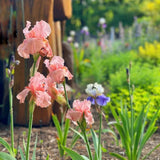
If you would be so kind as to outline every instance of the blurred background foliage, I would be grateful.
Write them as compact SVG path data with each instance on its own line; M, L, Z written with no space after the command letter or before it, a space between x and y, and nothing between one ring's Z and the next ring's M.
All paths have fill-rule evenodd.
M76 30L80 30L82 26L88 26L92 35L96 35L98 21L100 17L104 17L106 19L107 25L107 31L111 26L118 27L120 21L121 22L122 22L124 26L131 26L134 20L134 17L138 17L141 20L145 20L149 21L152 20L152 21L155 25L159 25L160 23L160 1L158 0L73 0L72 4L73 6L73 16L71 20L67 21L67 34L70 29Z
M108 118L110 115L110 106L115 107L118 111L121 107L121 104L129 106L128 88L126 72L126 67L127 69L131 63L131 83L133 87L134 110L138 113L143 106L150 100L148 118L150 119L160 105L160 0L73 0L73 17L67 22L66 32L68 36L71 30L75 31L71 45L73 49L74 59L74 66L75 74L74 72L75 81L83 94L87 84L97 82L102 84L105 88L106 95L111 97L111 101L104 109ZM107 27L99 27L99 21L103 17L105 20ZM90 34L82 35L81 29L86 25ZM74 45L75 42L80 42L78 47ZM157 117L160 123L160 112Z

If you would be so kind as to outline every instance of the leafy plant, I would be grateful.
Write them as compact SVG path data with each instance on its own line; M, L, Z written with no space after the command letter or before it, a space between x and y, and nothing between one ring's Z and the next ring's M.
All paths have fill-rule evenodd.
M4 139L0 137L0 144L1 144L8 150L9 154L1 152L0 157L0 159L10 159L15 157L17 153L17 151L14 147L14 130L13 113L13 97L12 88L14 84L14 70L15 66L19 64L19 61L17 60L15 60L15 56L12 54L11 53L8 64L6 68L6 76L8 77L9 81L9 100L10 116L10 125L11 141L11 145L8 144Z
M22 149L19 145L19 149L20 155L22 160L26 160L26 144L24 136L23 139L23 150ZM36 137L33 150L32 159L33 160L37 159L36 158L36 149L37 145L38 135L36 135ZM25 135L25 131L24 134L22 135ZM22 151L24 150L24 152Z
M145 89L149 86L151 85L155 85L159 82L160 76L160 75L159 67L151 66L151 65L147 63L141 64L143 63L134 63L132 64L131 77L131 82L135 87L139 87ZM115 74L110 74L109 82L111 91L113 92L117 92L122 88L123 88L127 89L126 78L125 71L125 67L121 67Z
M158 85L153 85L146 87L146 89L139 88L139 87L134 89L133 96L134 104L133 102L133 107L136 115L140 113L141 109L140 105L146 105L149 99L148 97L150 97L149 109L148 110L147 119L152 119L160 104L160 91L159 93L160 88L160 84L156 84ZM121 103L126 105L129 106L130 102L129 97L129 93L127 89L120 89L119 92L115 93L112 93L108 95L111 97L111 102L106 106L104 108L106 115L106 117L109 117L110 113L110 109L108 108L112 107L119 111L121 110ZM157 118L157 122L159 122L160 120L160 113L158 113Z
M156 41L152 42L154 43L150 43L146 42L144 46L143 48L143 46L139 46L139 54L142 58L150 63L152 62L153 64L157 65L160 61L160 43Z
M78 49L74 47L72 47L73 51L74 63L74 74L76 83L79 83L77 82L81 81L81 74L84 72L85 68L86 67L87 67L90 60L85 58L85 52L84 48L78 48Z
M133 106L132 92L130 82L130 74L128 69L127 71L127 77L129 89L129 97L130 103L129 107L121 105L121 110L116 112L115 108L111 107L111 111L116 121L115 126L118 132L119 133L123 148L125 149L126 157L124 157L117 153L109 153L113 156L119 159L124 160L135 160L133 159L139 160L141 157L142 150L144 146L149 139L157 129L155 125L159 108L153 116L151 121L147 124L147 116L149 108L149 102L145 105L141 107L141 111L136 115ZM146 159L156 148L160 146L160 144L158 144L152 151L141 159ZM147 111L144 110L147 109Z
M69 129L70 125L70 120L68 119L65 120L65 124L63 129L63 122L62 120L62 124L61 126L59 120L58 120L56 115L54 115L53 113L52 118L52 119L54 123L57 130L57 134L58 134L57 140L59 152L61 157L63 158L65 154L65 150L64 149L66 146L66 142Z

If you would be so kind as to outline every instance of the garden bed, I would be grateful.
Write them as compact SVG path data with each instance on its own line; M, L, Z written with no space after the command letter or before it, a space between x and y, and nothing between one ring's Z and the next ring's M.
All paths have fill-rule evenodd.
M38 136L38 140L36 153L37 157L36 160L45 160L45 159L49 153L50 160L60 160L58 148L57 143L57 139L56 141L57 135L56 129L54 126L50 125L45 127L33 128L32 132L31 149L31 155L33 150L36 137L37 134ZM110 152L114 152L119 153L123 155L124 154L124 150L119 146L117 146L115 141L113 137L110 133L102 133L102 143L105 149L107 149L107 152L103 153L103 160L115 160L115 158L110 156L109 153ZM14 132L15 130L15 144L16 148L19 144L22 148L23 146L23 138L24 136L26 140L27 133L25 136L24 133L28 131L27 127L16 126ZM145 155L158 144L160 143L160 130L158 130L151 138L146 145L143 151L143 156ZM0 124L0 137L4 138L6 141L10 143L10 132L9 127L2 124ZM79 153L87 156L86 148L85 147L84 143L80 138L77 143L74 147L73 150L75 150L79 152ZM160 148L159 148L151 154L148 159L151 160L159 160L160 156ZM73 132L70 132L68 136L67 143L68 147L71 143ZM95 120L95 124L92 126L96 129L99 125L97 119L97 118L94 114ZM103 128L108 128L107 122L103 119ZM6 151L2 145L0 145L0 151L6 152L4 151ZM91 138L90 139L91 149L95 150L94 149L92 143L93 145ZM16 159L20 160L20 156L18 152L18 158ZM71 160L68 156L67 160ZM71 123L71 127L75 127L72 125Z

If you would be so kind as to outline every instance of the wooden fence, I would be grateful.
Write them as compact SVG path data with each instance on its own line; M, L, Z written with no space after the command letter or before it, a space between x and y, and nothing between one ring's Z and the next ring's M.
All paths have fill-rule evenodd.
M20 125L24 125L28 124L28 103L20 104L16 97L17 94L24 89L24 87L28 84L29 76L29 70L32 64L33 60L29 59L25 60L16 54L16 49L19 44L23 42L24 36L22 31L25 26L27 20L33 24L37 21L44 20L50 24L52 31L49 37L49 42L51 46L52 50L55 55L63 56L62 45L63 36L65 20L71 17L72 13L71 0L0 0L0 58L2 61L7 58L8 58L11 53L15 51L15 56L17 60L20 60L20 65L15 68L15 78L13 90L13 95L14 123ZM34 115L33 125L47 125L50 123L52 110L52 106L44 109L36 107ZM39 71L45 75L46 75L47 71L41 62ZM3 98L5 90L1 93ZM58 106L55 112L58 112Z

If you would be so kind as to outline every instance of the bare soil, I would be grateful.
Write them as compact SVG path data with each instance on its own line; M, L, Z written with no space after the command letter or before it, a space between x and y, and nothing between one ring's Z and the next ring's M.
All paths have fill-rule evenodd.
M37 134L38 136L38 142L36 152L36 160L45 160L48 154L49 154L50 160L60 160L60 158L57 143L57 134L56 129L52 124L49 126L37 128L33 128L32 131L30 155L32 155L34 144L36 137ZM123 155L125 155L124 150L120 147L121 145L120 140L118 147L114 138L112 134L108 133L102 133L102 139L103 147L108 151L103 153L103 160L116 160L116 158L110 156L108 152L114 152L119 153ZM14 130L15 134L15 147L21 146L22 149L23 147L23 136L25 140L26 139L28 130L27 127L15 126ZM158 144L160 143L160 131L158 128L158 130L151 138L148 142L143 150L143 154L142 157L145 155ZM9 144L10 142L10 131L9 127L2 124L0 124L0 137L4 138ZM72 150L74 150L83 155L87 155L86 147L81 139L80 138ZM149 160L159 160L160 158L160 148L159 148L151 154L148 159ZM92 126L96 129L100 128L99 127L99 124L97 114L94 114L95 120L95 124ZM72 130L71 132L70 130L67 141L67 145L69 148L69 144L70 146L73 134ZM103 123L103 128L109 128L104 118ZM91 145L91 149L94 151L92 139L90 138L89 140ZM0 151L6 152L6 150L1 144L0 147ZM18 152L17 158L18 160L20 159L20 155ZM65 157L65 160L72 160L68 157ZM73 123L72 125L71 123L71 127L74 127ZM26 132L26 135L24 135L24 132Z

